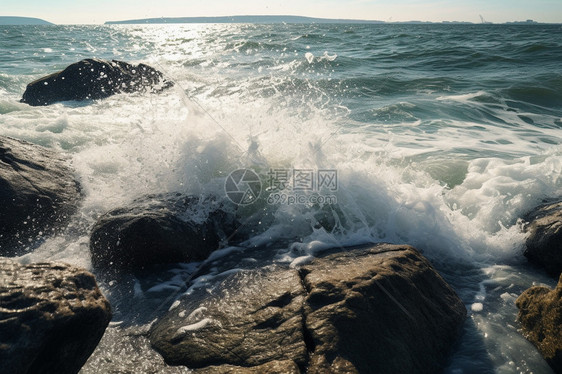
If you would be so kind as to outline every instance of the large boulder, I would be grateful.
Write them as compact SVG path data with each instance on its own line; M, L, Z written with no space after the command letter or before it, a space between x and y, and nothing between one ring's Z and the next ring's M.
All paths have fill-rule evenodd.
M306 327L309 332L314 350L311 356L308 373L435 373L442 369L452 345L460 334L466 315L465 305L426 259L412 247L386 245L363 250L356 250L338 253L316 260L300 269L307 294L305 309Z
M98 59L85 59L70 65L63 70L41 78L28 84L21 102L34 106L49 105L61 101L102 99L118 93L128 93L140 91L149 91L156 92L172 86L172 82L164 79L161 72L145 64L134 65L121 61L114 60L110 61Z
M98 288L94 277L91 273L67 264L41 263L21 265L9 259L0 257L0 373L23 374L77 373L93 351L100 340L111 318L110 306Z
M301 280L296 270L282 270L276 266L247 272L240 272L220 283L210 295L206 289L201 289L183 300L183 302L157 323L151 333L150 338L153 345L163 356L167 363L175 365L184 365L190 368L201 368L226 364L245 367L259 366L274 361L292 361L301 367L305 366L308 354L304 334L303 302L305 297L305 291L301 284Z
M533 287L527 290L516 300L516 304L519 309L518 319L523 327L523 332L528 340L533 343L556 373L562 373L562 275L555 290L540 286Z
M93 227L90 242L90 249L93 266L100 269L138 270L151 265L171 263L199 261L204 260L213 251L219 248L235 234L237 225L234 213L225 208L222 203L211 198L177 194L149 195L135 200L127 207L113 210L101 216Z
M562 201L554 203L551 203L540 206L523 218L527 223L524 230L529 234L526 243L526 249L524 253L528 260L533 263L545 268L548 274L554 277L558 277L562 272Z
M69 167L66 159L59 154L40 146L7 137L0 136L0 256L11 256L20 254L21 250L31 245L39 239L50 234L69 220L76 211L81 198L80 187L74 176L73 170Z
M282 369L267 371L272 373L295 372L322 373L434 373L443 367L451 347L459 335L466 315L466 310L461 300L417 250L410 246L381 245L346 250L316 259L299 270L282 267L278 265L245 271L240 270L212 284L195 288L172 306L168 314L153 326L149 336L153 346L168 363L196 368L203 373L256 373L263 369L262 365L281 365Z

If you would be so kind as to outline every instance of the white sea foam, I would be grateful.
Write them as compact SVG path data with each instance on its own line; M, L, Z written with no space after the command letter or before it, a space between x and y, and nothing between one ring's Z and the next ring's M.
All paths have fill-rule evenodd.
M187 319L191 319L199 317L205 312L207 311L207 308L205 307L201 307L197 308L191 312Z
M210 324L212 320L208 318L205 318L200 321L192 324L183 326L177 329L172 339L175 339L183 336L190 332L193 332L201 329L205 327Z
M178 300L176 300L176 302L175 300L169 308L169 312L170 311L176 308L180 305L180 301Z
M304 252L314 255L314 247L377 241L414 244L436 258L444 254L460 258L484 258L489 255L510 257L516 253L524 237L516 226L517 219L543 199L562 195L560 149L553 147L536 156L524 156L507 159L484 157L466 161L435 157L433 162L421 159L412 134L410 147L404 142L409 136L404 133L400 142L392 136L385 140L376 135L355 134L345 131L319 113L305 120L293 117L288 109L280 109L271 117L267 101L258 99L251 103L228 102L237 98L224 98L219 111L213 99L203 105L209 116L175 90L158 96L117 96L85 106L68 107L63 104L8 113L2 119L5 134L66 151L71 155L86 194L80 215L91 222L102 212L124 204L141 194L175 191L224 195L223 184L227 174L240 167L254 168L266 174L268 168L332 168L338 171L338 211L333 211L342 226L336 231L313 228L314 208L303 206L265 206L266 211L275 208L275 221L265 234L252 238L252 245L263 245L276 238L301 237ZM439 138L429 139L436 149L450 147L452 137L465 136L460 128L444 128ZM435 177L447 180L452 172L458 173L458 183L450 189ZM521 141L512 135L510 148L521 148ZM195 210L191 214L205 218L204 209ZM259 124L267 121L268 131L262 131ZM479 147L478 141L468 139L471 147ZM491 128L487 136L493 138L495 130Z
M448 100L464 102L480 96L486 95L486 92L482 91L478 91L478 92L459 95L452 95L436 97L438 98L435 100Z
M313 260L315 258L312 256L309 255L305 256L301 256L296 258L290 263L290 267L293 268L298 268L298 267L306 264Z
M471 306L471 310L474 312L478 313L483 311L484 307L482 303L473 303Z

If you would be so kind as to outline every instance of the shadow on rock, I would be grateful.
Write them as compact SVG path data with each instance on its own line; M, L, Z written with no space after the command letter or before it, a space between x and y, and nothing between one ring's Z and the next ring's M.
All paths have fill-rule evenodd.
M562 201L549 203L539 206L523 218L527 223L524 230L529 233L526 245L525 255L531 263L538 265L544 268L550 276L557 278L562 272Z
M7 137L0 136L0 255L7 256L21 255L27 248L32 248L45 237L54 234L68 222L77 209L82 197L80 187L65 157L53 151L37 145Z
M212 197L171 194L150 195L134 200L130 206L113 210L101 216L93 227L90 242L90 250L94 269L110 271L137 271L160 264L178 263L202 261L208 257L210 253L222 247L236 238L238 224L233 206L228 206Z

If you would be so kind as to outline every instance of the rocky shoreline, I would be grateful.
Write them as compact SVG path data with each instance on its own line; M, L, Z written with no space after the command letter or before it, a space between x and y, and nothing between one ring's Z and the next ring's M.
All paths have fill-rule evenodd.
M84 270L66 264L42 263L23 265L6 258L0 258L0 372L13 374L34 373L77 373L100 341L111 318L111 309L108 301L101 293L92 274Z
M159 312L148 328L137 330L134 326L112 327L108 331L123 345L153 347L150 366L154 372L184 372L182 368L194 369L196 373L434 373L443 370L461 334L467 311L459 296L420 252L409 245L367 244L359 247L327 249L297 266L274 264L269 257L256 253L256 262L246 263L235 253L214 259L212 267L201 267L185 285L189 291ZM91 273L70 265L53 263L21 264L10 258L35 249L46 236L56 234L71 222L82 198L79 182L64 157L48 149L7 137L0 137L0 257L0 286L0 374L78 373L98 344L111 319L111 308ZM217 248L242 242L235 210L216 197L164 194L141 197L126 207L117 207L101 216L91 231L90 249L94 270L99 274L124 275L141 271L158 272L156 265L206 260ZM562 373L562 202L547 202L525 216L523 229L528 233L525 256L552 276L560 278L557 288L533 287L522 293L516 302L521 333L534 344L555 372ZM41 93L45 97L31 102L41 105L68 99L42 90L54 79L65 77L64 71L45 78ZM119 92L98 84L98 93L74 96L69 99L97 99ZM147 87L161 83L162 75L145 69L159 79L145 82ZM190 212L205 206L206 218L194 217ZM116 363L106 363L116 373L129 373ZM31 104L30 93L23 98ZM103 360L94 354L91 359Z
M2 136L0 140L0 205L3 209L0 213L0 256L9 256L20 255L26 251L31 250L46 237L57 233L71 218L77 210L82 198L82 194L79 182L75 178L74 173L65 157L50 150L24 141Z
M464 304L419 252L412 247L381 244L354 249L342 248L329 255L319 256L307 265L294 269L271 265L251 270L242 270L197 290L174 303L171 310L154 324L149 334L153 347L160 352L168 363L219 372L226 366L240 367L236 370L259 371L258 367L275 362L289 371L296 366L301 372L316 373L404 372L419 373L433 373L443 366L449 351L458 337L466 315Z
M524 254L530 262L544 268L549 275L556 278L562 273L562 201L544 203L538 207L524 217L526 224L524 229L529 234L526 243L526 249Z
M562 275L555 289L551 291L549 288L540 286L533 287L525 291L516 301L519 312L518 319L521 323L526 338L533 343L556 373L562 372L562 322L562 280Z

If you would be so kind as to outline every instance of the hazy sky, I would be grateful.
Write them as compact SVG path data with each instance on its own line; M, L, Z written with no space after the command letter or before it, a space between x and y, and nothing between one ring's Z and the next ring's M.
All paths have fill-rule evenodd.
M93 1L75 0L0 0L0 15L38 17L57 24L81 24L102 23L109 20L116 20L161 17L282 14L330 18L346 18L400 21L416 20L429 21L437 21L450 20L480 22L480 13L487 21L498 22L532 19L542 22L562 22L562 0L379 0L240 0L97 0Z

